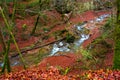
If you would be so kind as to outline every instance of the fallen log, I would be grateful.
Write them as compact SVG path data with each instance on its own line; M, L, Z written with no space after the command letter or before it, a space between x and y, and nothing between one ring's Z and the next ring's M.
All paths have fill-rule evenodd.
M46 43L48 44L40 45L36 46L36 45L31 48L31 47L24 50L22 50L24 49L20 50L22 54L27 52L28 51L29 51L40 48L53 44L56 42L58 42L66 39L66 37L63 38L58 40L56 40L52 42ZM13 54L10 58L16 57L20 55L16 52L15 51L14 56Z

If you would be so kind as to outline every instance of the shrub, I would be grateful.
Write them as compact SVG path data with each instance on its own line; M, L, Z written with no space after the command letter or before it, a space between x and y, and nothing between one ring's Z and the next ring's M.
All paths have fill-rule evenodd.
M68 13L73 10L74 7L72 6L74 6L73 3L74 0L55 0L55 8L58 12L62 14L67 13Z
M93 56L100 57L104 57L105 53L109 50L110 47L111 49L111 45L109 44L104 40L100 38L99 38L95 40L94 40L90 46L92 46L91 49L91 53Z

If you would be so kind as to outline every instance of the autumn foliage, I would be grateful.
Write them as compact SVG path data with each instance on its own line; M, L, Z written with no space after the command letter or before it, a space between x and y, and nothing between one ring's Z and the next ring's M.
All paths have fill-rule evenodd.
M79 76L77 75L69 75L69 73L65 75L62 75L60 70L59 69L52 66L51 66L47 69L45 69L43 70L38 67L37 68L33 68L25 70L20 71L7 74L2 75L0 76L0 80L119 80L120 78L120 71L118 70L108 70L110 69L104 70L103 69L97 70L90 70L86 72L82 73L83 74Z

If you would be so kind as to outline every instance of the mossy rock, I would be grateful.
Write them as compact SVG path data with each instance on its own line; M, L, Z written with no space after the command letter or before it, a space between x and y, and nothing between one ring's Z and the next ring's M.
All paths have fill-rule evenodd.
M49 55L48 52L49 50L46 48L42 48L37 51L34 51L25 55L24 54L24 58L25 60L27 65L30 66L28 65L38 64L42 59L48 55Z
M72 35L68 33L67 35L66 33L66 42L69 43L73 43L75 41L75 37Z
M89 34L90 30L85 28L84 27L82 32L85 34Z
M39 51L39 54L48 53L50 49L49 47L45 48L41 48ZM49 50L48 51L48 49L49 49Z
M53 35L53 37L54 35L56 39L59 37L65 37L68 32L65 28L64 30L62 30L56 31L52 33Z

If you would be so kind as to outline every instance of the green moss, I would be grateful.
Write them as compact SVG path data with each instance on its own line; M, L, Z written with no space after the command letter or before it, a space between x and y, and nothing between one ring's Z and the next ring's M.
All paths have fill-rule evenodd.
M46 40L51 36L47 35L43 37L42 40Z
M53 32L52 35L55 36L56 39L63 37L65 37L66 33L67 33L69 32L65 29L63 30L61 30Z
M51 30L48 28L43 28L44 33L45 32L49 32Z
M106 42L103 38L100 37L98 38L92 42L90 46L92 48L90 50L92 55L97 57L101 57L101 58L105 56L106 52L111 48L111 45Z
M113 68L116 69L120 69L120 25L117 25L115 31L115 43L114 54L115 52L114 57L114 63Z
M12 2L14 1L12 0L6 0L7 3ZM2 0L0 0L0 3L2 3Z
M16 7L16 14L22 15L21 16L22 18L26 16L25 9L26 9L26 5L24 4L18 3Z
M107 8L111 8L113 5L111 1L106 1L104 4L105 7Z
M120 69L120 40L116 40L115 49L114 59L114 63L113 68L116 69Z
M74 3L73 5L74 1L72 0L56 0L55 3L55 8L59 13L64 14L64 13L68 13L74 9Z
M116 69L120 69L120 1L118 0L116 0L117 14L116 19L116 23L114 32L115 36L115 42L114 55L114 63L113 68Z
M93 49L91 53L92 53L92 55L97 57L101 57L101 58L105 56L105 54L108 50L107 47L104 46L100 44L96 44Z
M69 43L73 43L75 39L76 38L72 35L68 33L66 36L66 42Z
M49 54L48 53L49 50L45 48L43 48L39 49L40 50L33 52L29 52L31 53L27 52L29 53L24 55L24 56L26 63L28 66L32 65L37 64L45 57Z
M31 6L31 8L37 5L38 5L39 1L40 0L35 0L30 2L29 2L27 6L28 7L30 8Z

